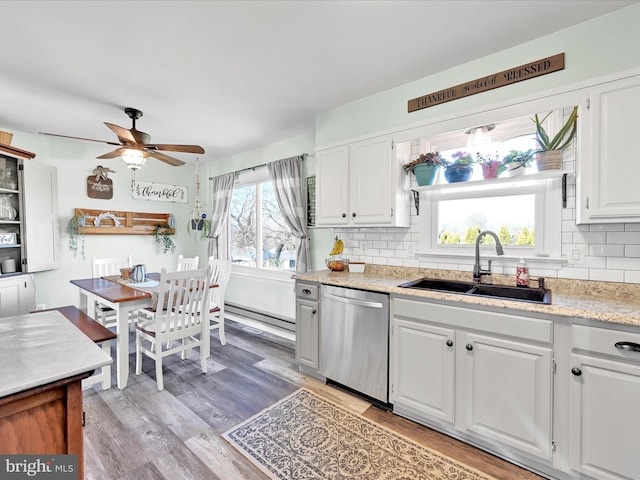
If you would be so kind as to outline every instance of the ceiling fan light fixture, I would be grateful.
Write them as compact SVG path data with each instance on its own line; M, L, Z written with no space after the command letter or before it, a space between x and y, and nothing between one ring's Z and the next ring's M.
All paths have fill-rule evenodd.
M129 169L136 170L140 169L146 162L146 157L142 151L134 149L125 149L122 154L121 157L124 162Z

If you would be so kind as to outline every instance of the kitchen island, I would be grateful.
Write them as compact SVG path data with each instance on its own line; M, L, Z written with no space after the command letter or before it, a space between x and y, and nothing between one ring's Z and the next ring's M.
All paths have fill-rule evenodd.
M0 318L0 433L2 454L78 454L79 478L83 478L82 395L81 381L97 369L112 362L112 358L58 311L45 311L30 314Z

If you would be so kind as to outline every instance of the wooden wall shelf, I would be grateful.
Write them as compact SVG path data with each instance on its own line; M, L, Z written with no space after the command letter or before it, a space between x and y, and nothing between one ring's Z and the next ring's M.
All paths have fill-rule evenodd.
M165 213L149 213L106 210L83 209L77 208L73 210L75 217L85 217L85 226L78 226L78 233L86 235L153 235L157 225L169 225L171 214ZM95 219L102 214L108 213L113 214L120 223L120 226L116 226L114 220L110 218L105 218L100 222L100 226L94 226ZM175 228L161 228L159 233L173 235L175 234Z

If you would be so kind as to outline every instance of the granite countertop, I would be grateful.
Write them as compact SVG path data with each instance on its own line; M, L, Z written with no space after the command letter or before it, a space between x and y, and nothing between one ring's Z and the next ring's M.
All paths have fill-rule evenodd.
M112 362L112 358L84 334L58 311L44 311L31 314L0 318L0 398L9 395L97 369Z
M450 301L466 304L482 305L513 310L595 320L625 325L640 326L640 285L608 282L599 282L563 279L545 279L545 286L552 291L552 304L548 305L434 291L416 290L397 287L403 283L425 277L433 278L471 281L471 272L465 272L368 265L364 273L334 272L327 270L294 274L296 279L320 283L423 298ZM495 284L513 285L513 278L505 275L492 275Z

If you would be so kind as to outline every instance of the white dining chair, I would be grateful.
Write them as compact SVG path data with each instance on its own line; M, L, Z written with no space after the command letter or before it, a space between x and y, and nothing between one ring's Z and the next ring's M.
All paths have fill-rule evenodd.
M98 278L105 276L120 275L120 268L132 268L133 266L131 254L127 257L119 258L99 258L91 257L92 271L92 278ZM111 327L115 326L116 314L114 310L94 299L93 303L94 309L94 319L106 327Z
M226 345L224 325L224 300L225 292L229 279L231 271L231 264L229 260L225 259L216 259L210 256L208 263L210 270L210 285L217 285L217 287L211 289L209 300L209 318L210 330L219 329L219 338L222 345Z
M192 270L198 269L199 263L199 256L195 256L190 258L188 257L183 257L183 255L179 255L178 258L177 271Z
M168 272L162 268L160 282L158 289L157 305L166 304L166 308L157 307L150 318L140 317L136 326L136 375L142 374L142 353L155 360L155 370L158 390L164 390L162 363L163 358L169 355L181 353L184 360L193 347L199 347L202 373L207 373L207 360L209 349L209 326L205 308L208 304L209 288L209 268L176 272Z

